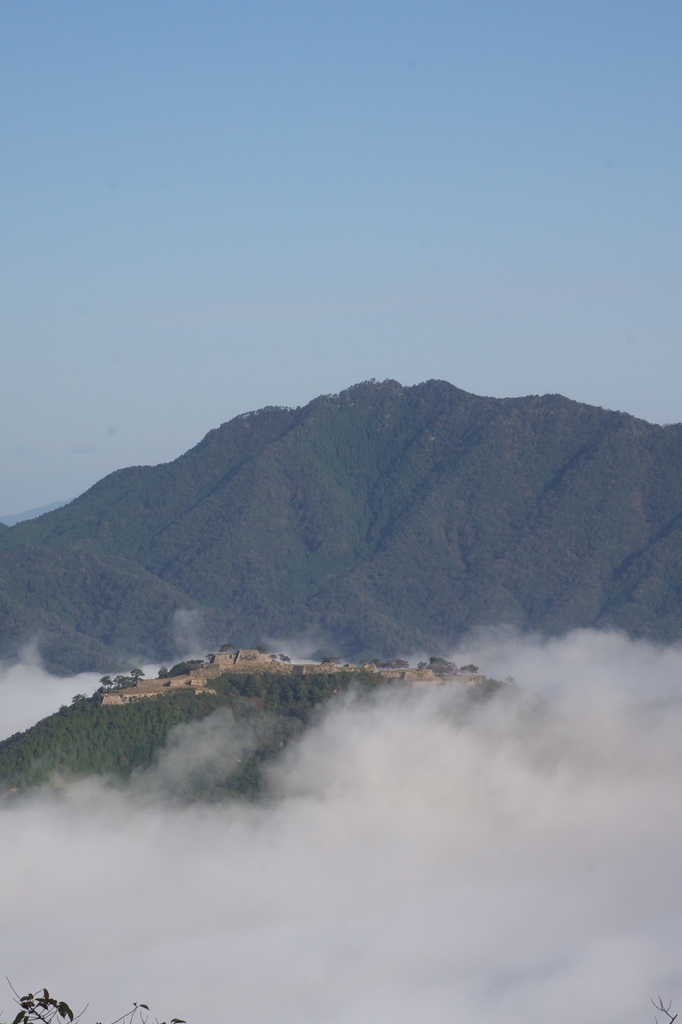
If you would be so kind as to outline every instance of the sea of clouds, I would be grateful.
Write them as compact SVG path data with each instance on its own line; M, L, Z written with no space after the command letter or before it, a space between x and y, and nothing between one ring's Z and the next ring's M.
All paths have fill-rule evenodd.
M660 994L682 1004L682 649L634 642L619 635L582 631L545 643L502 633L482 634L451 656L458 662L473 660L489 675L517 678L520 696L467 707L456 688L388 689L372 699L340 698L270 771L268 797L260 803L189 804L182 799L187 778L197 771L225 772L254 741L226 714L177 730L157 765L123 789L93 779L0 806L0 970L20 991L45 985L72 1003L91 1003L93 1021L114 1018L135 1000L148 1002L160 1017L181 1016L191 1024L464 1024L562 1024L654 1021L650 997ZM63 688L84 692L93 679L53 680L33 664L8 669L0 681L0 719L27 724L65 702ZM0 1006L13 1016L9 989Z

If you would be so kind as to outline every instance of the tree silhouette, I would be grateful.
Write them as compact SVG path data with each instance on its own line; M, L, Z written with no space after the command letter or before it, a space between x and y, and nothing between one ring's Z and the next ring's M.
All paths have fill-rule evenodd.
M20 997L9 983L19 1009L11 1024L56 1024L66 1021L70 1024L81 1021L87 1006L76 1015L67 1002L52 997L46 988L40 989L35 993L30 992ZM134 1003L132 1008L110 1024L131 1024L135 1021L145 1024L149 1021L149 1007L142 1003ZM183 1019L173 1017L168 1024L187 1024ZM155 1018L155 1024L167 1024L167 1022L160 1022Z
M657 1011L664 1013L669 1024L672 1024L676 1020L678 1015L671 1013L672 1000L670 1000L666 1006L659 995L657 1001L651 1000L653 1005ZM658 1024L658 1017L656 1017L657 1024Z

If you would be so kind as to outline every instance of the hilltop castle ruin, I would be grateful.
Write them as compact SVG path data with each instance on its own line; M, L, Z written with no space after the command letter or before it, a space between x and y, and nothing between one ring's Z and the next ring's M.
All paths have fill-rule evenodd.
M331 674L339 672L378 673L382 678L405 682L413 686L429 686L449 681L474 686L482 682L485 676L461 673L448 677L437 674L429 668L407 669L379 668L375 663L367 663L360 666L349 664L342 665L328 662L294 664L277 660L276 656L254 649L229 650L226 645L217 654L209 656L207 662L183 674L149 680L141 678L128 688L107 694L103 697L103 705L120 705L143 698L159 696L173 692L216 693L208 684L210 680L226 673L258 673L269 672L281 675Z

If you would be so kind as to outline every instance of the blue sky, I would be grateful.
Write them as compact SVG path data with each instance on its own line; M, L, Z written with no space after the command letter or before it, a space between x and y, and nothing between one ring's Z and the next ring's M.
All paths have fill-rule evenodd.
M0 5L0 104L4 157L0 164L2 346L0 514L73 496L117 466L165 461L188 449L209 429L240 412L268 404L294 405L374 376L411 383L438 376L474 393L503 396L553 392L661 422L682 421L681 205L682 157L682 8L678 2L477 0L224 2L25 0Z

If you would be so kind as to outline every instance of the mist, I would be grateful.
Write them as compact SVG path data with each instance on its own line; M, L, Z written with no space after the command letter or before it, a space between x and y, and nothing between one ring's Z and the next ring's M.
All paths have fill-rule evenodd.
M456 688L387 689L371 699L346 696L329 706L314 725L269 768L267 797L259 803L189 804L182 799L188 778L197 771L225 772L255 741L227 713L175 731L156 765L124 787L93 779L4 804L0 811L2 970L20 991L44 985L70 1002L92 1005L92 1021L114 1018L135 1000L148 1002L161 1019L176 1015L193 1024L383 1023L574 1024L576 1020L626 1024L654 1019L649 997L659 994L682 1002L682 899L677 884L682 854L682 649L630 641L619 635L580 631L557 641L524 640L505 633L480 634L451 656L460 662L473 660L489 675L517 677L517 694L470 705Z
M101 673L85 672L69 677L52 676L43 666L36 646L31 645L22 652L21 660L13 664L0 664L0 741L35 724L39 720L55 712L64 704L70 704L75 694L92 695L100 685ZM159 666L141 663L146 676L155 677ZM139 659L129 659L129 664L139 664Z
M22 662L11 665L0 665L0 740L25 729L58 710L61 705L70 703L75 694L80 693L90 696L99 685L99 676L94 673L84 673L68 678L54 677L43 668L35 651L25 651Z

